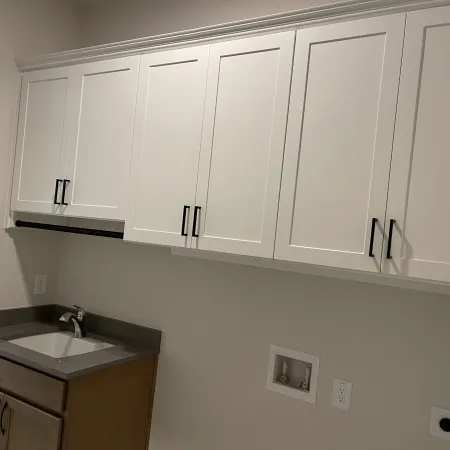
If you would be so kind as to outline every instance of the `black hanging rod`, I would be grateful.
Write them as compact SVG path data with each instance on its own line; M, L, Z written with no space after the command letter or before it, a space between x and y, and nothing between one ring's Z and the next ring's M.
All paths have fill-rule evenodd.
M108 231L85 228L80 228L76 227L47 224L17 220L15 223L16 227L21 228L26 228L46 230L68 233L97 236L118 239L123 239L124 233L122 232Z

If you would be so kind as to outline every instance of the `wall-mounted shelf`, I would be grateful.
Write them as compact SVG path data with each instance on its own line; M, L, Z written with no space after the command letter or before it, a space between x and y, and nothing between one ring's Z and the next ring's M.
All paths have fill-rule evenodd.
M317 356L276 346L270 346L270 353L266 387L269 390L312 403L316 402L317 383L319 364L319 359Z

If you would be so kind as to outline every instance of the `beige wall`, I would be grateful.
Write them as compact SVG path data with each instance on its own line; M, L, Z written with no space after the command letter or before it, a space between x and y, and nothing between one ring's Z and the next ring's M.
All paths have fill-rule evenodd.
M78 303L92 311L163 330L163 343L158 374L150 450L271 450L278 449L343 450L448 450L448 441L439 440L428 433L431 405L450 407L450 361L448 347L450 340L450 297L420 292L201 260L171 256L168 249L97 238L73 236L66 237L61 248L59 298L67 304ZM265 390L265 381L270 343L312 353L320 357L318 400L315 406ZM354 382L351 412L346 413L330 406L333 377Z
M164 33L206 26L300 9L332 3L337 0L194 0L107 0L85 8L83 16L84 32L84 45L88 46L154 35Z
M0 267L0 308L23 306L34 302L51 300L54 296L56 270L56 255L58 238L54 235L36 232L16 230L9 235L3 231L3 220L7 206L10 153L17 91L18 74L14 62L18 58L77 47L80 43L80 16L69 2L58 0L0 0L0 181ZM34 275L41 273L49 274L49 291L47 296L33 298L30 294L34 281Z

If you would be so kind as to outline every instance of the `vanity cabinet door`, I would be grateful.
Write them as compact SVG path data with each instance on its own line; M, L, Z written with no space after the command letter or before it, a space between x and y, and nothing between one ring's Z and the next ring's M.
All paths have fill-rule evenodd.
M450 22L450 6L408 13L393 152L386 222L386 230L392 229L390 253L387 248L382 272L398 275L446 282L450 282L450 234L448 228L450 217L449 197L450 189Z
M0 426L0 450L5 450L6 448L6 431L3 427L3 417ZM1 392L0 393L0 414L3 409L5 398L5 394Z
M279 210L275 258L281 260L377 272L381 269L382 248L384 236L383 229L386 205L405 22L405 14L401 14L301 29L297 33L297 38Z
M1 426L4 431L0 432L6 439L6 443L5 450L59 450L62 425L62 420L27 404L5 394L1 409L2 413L2 422Z
M37 213L56 214L61 213L61 190L65 159L68 149L70 133L70 116L72 101L72 91L70 87L72 81L73 69L69 67L28 72L23 75L13 183L11 203L12 210Z
M125 220L125 208L129 177L133 136L140 56L132 56L74 66L74 96L76 100L75 113L71 122L71 135L63 188L67 205L63 205L62 214L69 216L115 220Z
M192 248L251 256L272 258L273 254L289 95L295 32L282 33L219 43L211 46L197 192L192 231Z

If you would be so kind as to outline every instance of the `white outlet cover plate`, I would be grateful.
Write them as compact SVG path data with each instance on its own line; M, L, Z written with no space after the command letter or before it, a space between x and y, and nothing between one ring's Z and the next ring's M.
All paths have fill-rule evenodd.
M430 431L432 435L448 440L450 440L450 433L444 431L440 428L439 423L441 419L446 418L450 418L450 410L443 409L438 407L432 407L431 416Z
M46 292L47 279L47 275L36 275L35 280L34 294L37 295L44 295Z
M333 386L332 401L332 405L340 409L347 411L350 409L352 388L352 383L341 380L335 379Z

